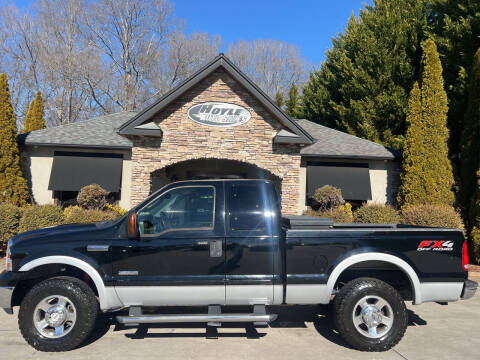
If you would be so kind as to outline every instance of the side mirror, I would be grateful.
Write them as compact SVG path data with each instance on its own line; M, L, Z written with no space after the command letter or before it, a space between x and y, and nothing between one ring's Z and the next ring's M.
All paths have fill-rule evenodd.
M136 215L135 213L131 213L129 216L128 220L127 229L127 235L129 239L134 239L138 238L138 232Z

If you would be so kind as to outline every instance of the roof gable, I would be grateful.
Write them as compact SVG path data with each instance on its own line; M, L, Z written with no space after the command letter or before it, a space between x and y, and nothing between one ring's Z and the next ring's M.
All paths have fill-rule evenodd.
M313 139L308 133L289 118L282 109L277 106L273 100L256 85L237 67L226 57L222 53L212 61L183 82L162 96L154 103L139 113L130 120L125 123L118 129L118 133L122 135L145 135L145 131L142 131L142 125L151 121L154 116L183 94L192 88L216 70L220 68L224 69L230 76L248 90L259 102L263 106L289 131L295 135L297 139L296 143L313 144Z

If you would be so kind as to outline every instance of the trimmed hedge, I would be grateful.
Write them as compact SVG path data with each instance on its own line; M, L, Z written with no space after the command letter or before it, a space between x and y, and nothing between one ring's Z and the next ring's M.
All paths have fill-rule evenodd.
M319 210L315 210L309 209L304 212L303 215L310 216L315 216L332 219L336 223L353 223L353 216L351 208L351 204L347 203L344 205L342 205L333 209L324 211Z
M65 224L88 223L93 223L103 221L114 220L120 217L119 214L112 211L108 211L94 210L83 209L77 206L66 208L64 212L66 217L64 222Z
M51 226L55 226L63 224L65 219L63 212L61 208L55 205L32 205L34 206L29 206L23 209L23 213L19 225L19 232L23 232L47 227Z
M112 211L120 215L121 216L125 215L128 211L128 210L123 208L118 205L107 204L103 210Z
M21 209L13 204L7 203L0 203L0 251L5 251L6 249L8 240L12 237L17 234L21 215Z
M354 221L357 223L389 224L396 224L400 222L400 216L397 210L392 207L387 205L375 204L365 204L354 212Z
M444 205L425 204L423 205L413 205L402 207L401 218L401 223L403 224L423 226L436 227L458 228L464 230L464 226L460 214L452 206Z

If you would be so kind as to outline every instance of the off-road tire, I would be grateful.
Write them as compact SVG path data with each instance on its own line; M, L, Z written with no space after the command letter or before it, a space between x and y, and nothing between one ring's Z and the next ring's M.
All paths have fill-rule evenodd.
M98 313L98 302L91 288L86 284L80 280L72 277L55 277L43 281L37 284L26 294L21 303L18 319L19 327L23 337L31 346L40 351L49 352L58 352L71 350L77 347L89 336L95 325ZM42 335L35 327L33 320L33 315L36 306L41 300L51 295L62 295L70 299L73 303L76 309L77 317L76 321L71 331L61 338L48 338Z
M347 343L356 349L363 351L387 351L396 345L402 338L406 330L408 322L408 316L404 301L400 295L393 287L386 283L377 279L371 278L358 278L347 283L334 298L334 323L336 328ZM357 331L353 322L352 315L355 304L363 297L368 295L375 295L384 298L390 305L393 311L394 317L393 324L390 330L382 337L375 339L364 336Z

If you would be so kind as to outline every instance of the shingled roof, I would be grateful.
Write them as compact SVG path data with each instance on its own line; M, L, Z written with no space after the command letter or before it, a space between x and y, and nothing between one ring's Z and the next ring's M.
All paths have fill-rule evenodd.
M126 137L119 135L116 130L135 117L138 113L125 111L98 117L91 119L35 131L19 135L19 143L28 146L55 146L85 148L132 149L132 142ZM304 119L295 120L296 125L300 127L314 139L314 143L301 149L300 154L305 157L313 157L334 158L391 160L401 157L399 153L380 144L370 141L336 130L318 124Z
M89 148L131 149L132 143L129 139L118 134L115 130L134 117L138 113L129 111L125 111L98 117L92 119L39 130L24 134L19 135L18 141L21 145L34 146L34 145L43 146L82 147Z
M400 153L377 143L354 136L347 133L323 126L305 119L300 119L295 121L317 141L312 144L302 148L300 152L302 156L311 157L362 159L393 160L401 157Z

